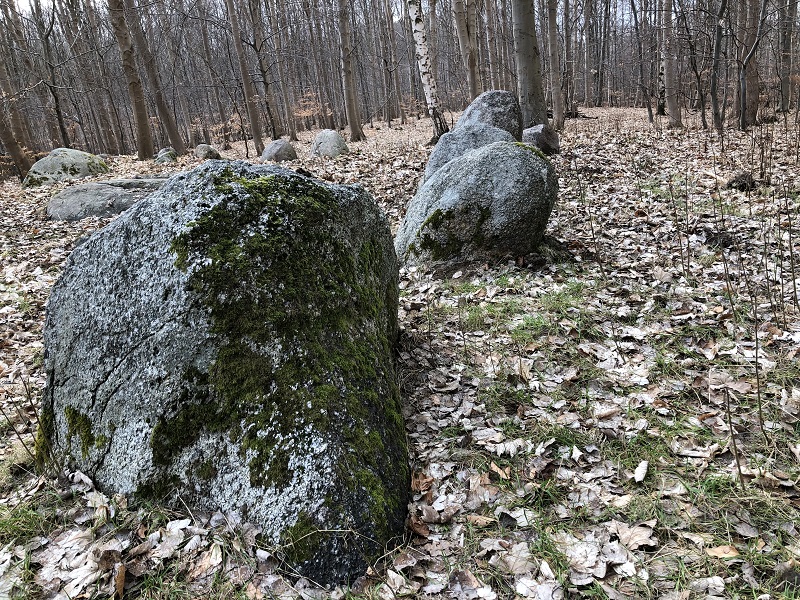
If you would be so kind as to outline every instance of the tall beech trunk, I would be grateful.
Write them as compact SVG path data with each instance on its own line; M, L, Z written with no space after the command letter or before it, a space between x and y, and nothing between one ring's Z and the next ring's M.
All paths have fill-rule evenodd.
M750 0L748 4L747 29L747 36L744 48L745 54L742 60L739 73L739 129L744 130L755 123L758 109L758 73L756 64L753 60L761 40L763 32L763 26L766 19L766 11L768 0L763 0L759 11L757 25L753 34L756 0Z
M677 58L675 46L675 34L673 24L673 0L664 0L662 8L664 29L663 38L664 73L664 83L666 106L669 119L668 128L682 128L682 122L680 106L678 99L677 78Z
M250 75L242 41L237 11L233 0L225 0L225 5L228 13L235 50L237 56L247 112L256 153L260 156L264 149L260 119L255 100L255 93Z
M480 94L480 81L478 71L477 26L475 0L453 0L454 17L459 45L461 56L467 73L470 101Z
M136 125L137 155L139 160L146 160L151 159L154 153L152 134L150 128L149 117L145 101L143 87L137 71L132 40L124 16L124 8L122 0L108 0L109 16L120 53L123 69L128 85L128 92L133 108Z
M407 0L408 13L412 27L415 50L415 55L417 63L429 114L433 122L434 130L434 141L449 130L446 122L439 111L439 103L436 80L431 70L430 59L425 31L425 26L420 4L420 0Z
M0 141L12 159L20 174L20 179L23 179L30 169L32 165L32 161L15 137L10 126L5 118L4 107L0 103Z
M723 34L723 20L727 7L727 0L720 0L720 4L716 14L716 23L713 42L712 63L710 78L710 94L712 109L713 125L718 132L722 132L724 115L720 104L719 93L719 67Z
M186 146L177 126L174 113L168 106L164 95L155 57L151 51L144 32L139 12L133 0L124 0L126 20L130 29L136 47L142 60L146 76L154 98L158 116L166 131L171 145L178 155L186 154Z
M536 23L532 0L512 0L512 16L514 47L516 62L518 94L523 118L523 129L542 123L547 123L547 110L543 92L540 55L536 33Z
M649 122L653 124L654 118L649 88L645 85L644 62L644 57L642 39L640 31L638 15L636 7L636 0L629 0L634 22L634 28L637 45L639 78L639 84L647 109Z
M559 130L563 129L565 116L564 113L564 104L561 86L561 68L559 54L559 49L557 25L557 8L558 0L547 0L548 45L550 66L550 79L552 92L553 114L553 125L555 129Z
M361 124L357 98L356 87L352 64L352 55L351 28L349 10L349 0L338 0L338 16L340 47L340 55L346 116L351 135L351 141L361 141L365 139Z

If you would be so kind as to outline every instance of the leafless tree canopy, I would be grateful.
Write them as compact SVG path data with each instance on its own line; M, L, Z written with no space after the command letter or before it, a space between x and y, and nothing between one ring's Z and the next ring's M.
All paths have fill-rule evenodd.
M677 128L685 111L698 111L707 126L747 128L759 119L797 108L796 38L797 0L535 0L531 3L508 0L201 0L195 2L62 0L0 1L0 147L24 170L32 153L66 145L95 152L151 154L152 147L171 145L179 152L202 141L223 144L236 139L252 140L256 152L263 146L262 137L296 137L296 131L311 127L346 128L358 139L363 124L380 120L392 123L429 115L433 84L438 111L459 110L484 89L508 89L527 97L537 97L538 87L558 120L577 115L581 106L647 106ZM519 43L533 41L541 75L534 78L520 61ZM531 9L525 21L534 25L535 35L515 42L515 11ZM413 24L426 41L426 65L421 76Z

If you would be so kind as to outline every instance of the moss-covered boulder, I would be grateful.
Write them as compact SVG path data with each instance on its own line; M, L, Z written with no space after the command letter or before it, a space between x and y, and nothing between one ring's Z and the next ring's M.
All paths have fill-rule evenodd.
M500 141L469 152L445 164L424 183L409 204L395 240L397 254L403 262L469 260L494 255L525 256L540 244L552 209L557 198L558 182L554 167L538 149L521 143Z
M73 180L93 175L106 173L110 170L105 162L97 156L86 152L68 148L58 148L51 151L48 155L34 163L23 182L23 187L32 187L53 184L62 181Z
M406 440L392 356L397 333L398 267L387 219L361 187L328 185L278 167L213 161L175 178L74 250L50 297L44 335L47 379L37 440L39 465L66 463L89 474L101 489L192 508L234 510L256 525L296 571L321 583L341 583L360 575L403 531L409 485Z

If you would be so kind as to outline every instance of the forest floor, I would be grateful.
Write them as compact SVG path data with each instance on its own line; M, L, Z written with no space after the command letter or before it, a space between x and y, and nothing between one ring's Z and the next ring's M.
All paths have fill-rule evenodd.
M414 475L408 540L350 589L325 590L284 575L256 531L231 514L202 515L134 504L99 493L80 472L54 479L34 474L29 454L43 382L41 332L47 295L76 239L107 223L103 219L60 224L46 220L43 212L52 190L30 191L10 182L0 186L0 400L5 430L0 457L0 596L53 597L228 598L612 598L800 598L800 297L797 290L800 265L800 127L793 118L718 137L693 123L680 131L649 125L642 110L585 110L590 119L568 120L556 163L561 190L540 255L490 264L467 264L437 272L420 268L402 269L400 373ZM351 155L328 162L306 158L311 134L302 137L300 164L324 180L360 183L372 192L396 227L424 169L430 128L424 120L399 128L366 129L369 141L351 145ZM119 157L110 176L166 170ZM749 192L725 187L726 182L742 170L757 180ZM199 161L184 157L177 168L187 169ZM240 146L223 155L232 159L244 153Z

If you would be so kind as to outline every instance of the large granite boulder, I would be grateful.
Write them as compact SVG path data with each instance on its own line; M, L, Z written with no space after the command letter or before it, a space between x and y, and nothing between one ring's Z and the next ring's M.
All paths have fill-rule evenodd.
M503 141L514 142L514 137L508 131L480 122L475 122L468 126L464 126L442 135L431 153L426 166L423 178L423 182L428 179L437 171L448 162L466 153L494 142Z
M280 162L296 160L298 157L294 148L290 142L282 139L276 139L266 146L260 158L264 161Z
M318 134L313 141L310 155L319 157L334 158L344 153L348 153L349 149L343 137L337 131L329 129L325 129Z
M68 148L58 148L53 150L45 157L37 161L32 167L23 181L23 187L30 187L53 184L57 182L73 180L93 175L106 173L110 170L105 162L97 156L86 152Z
M520 143L497 142L473 151L447 163L425 182L408 205L406 215L395 238L395 248L402 262L412 262L426 259L441 260L468 260L479 256L511 253L520 256L530 253L541 241L551 211L556 200L558 183L555 171L550 162L535 148Z
M322 584L346 583L362 573L403 531L410 483L405 434L392 357L397 334L398 268L388 222L371 197L359 186L332 186L278 167L209 161L192 171L178 176L74 250L50 296L44 334L46 381L36 445L39 465L56 462L84 471L104 490L201 510L233 510L262 529L266 541L282 548L291 569Z
M194 153L197 158L204 159L220 159L221 157L220 153L212 146L208 144L199 144L194 148Z
M509 132L517 140L521 140L522 130L522 114L517 98L512 92L500 90L491 90L481 94L476 98L472 102L462 114L456 123L455 129L472 127L475 123L481 123L499 128Z
M166 180L162 178L143 178L141 179L125 179L109 180L102 182L73 185L58 193L49 200L47 207L47 217L53 220L68 221L75 221L90 217L109 217L123 212L148 195L162 186Z
M548 156L559 153L560 149L560 140L557 132L548 124L540 124L523 130L522 141L527 144L535 146Z

